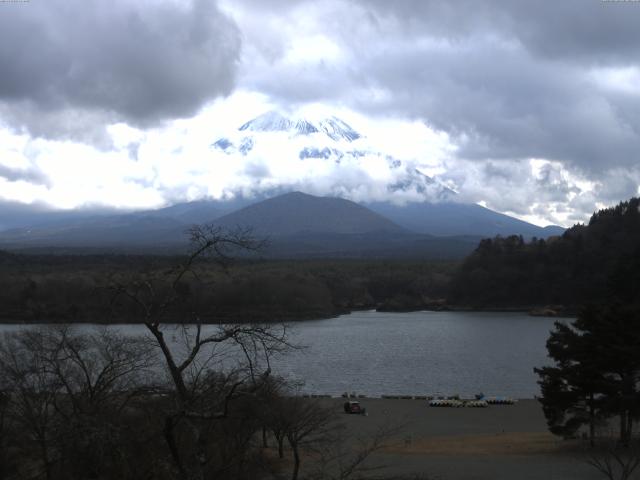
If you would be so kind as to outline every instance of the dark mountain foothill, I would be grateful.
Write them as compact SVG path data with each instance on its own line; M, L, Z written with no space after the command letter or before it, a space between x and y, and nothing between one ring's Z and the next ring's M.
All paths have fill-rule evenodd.
M504 234L544 237L554 232L492 211L479 206L450 203L417 203L400 206L381 204L362 205L341 198L319 197L298 192L290 192L270 197L252 199L241 197L230 200L202 201L174 205L163 209L116 215L112 214L60 220L0 232L0 248L18 251L97 253L176 254L184 251L187 245L186 231L194 224L214 224L222 228L250 227L258 235L270 238L269 246L260 253L267 258L405 258L453 260L460 259L470 253L482 237Z
M256 233L278 237L303 233L332 234L363 234L375 232L388 232L401 234L408 232L390 220L356 203L344 199L327 197L317 197L299 192L293 192L259 202L236 211L215 220L214 224L229 228L237 226L253 228Z

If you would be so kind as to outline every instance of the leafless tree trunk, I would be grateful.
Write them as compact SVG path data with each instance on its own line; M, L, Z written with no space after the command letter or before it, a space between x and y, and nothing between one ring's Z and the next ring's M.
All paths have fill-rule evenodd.
M297 480L301 463L300 449L304 447L309 448L314 448L324 443L331 441L331 436L335 428L335 413L330 409L321 405L317 402L299 397L284 397L281 401L281 413L289 420L285 429L285 435L291 448L294 459L294 468L292 474L292 480Z
M191 229L190 233L193 250L183 264L168 272L164 279L150 278L126 284L114 284L115 300L123 297L137 306L144 324L159 348L172 384L175 406L165 420L164 434L173 459L183 478L203 479L205 466L211 461L206 451L209 422L228 418L230 401L236 398L254 394L270 373L269 357L288 348L284 326L238 324L234 325L216 325L205 329L197 312L189 305L187 277L198 280L196 261L208 256L224 266L229 261L229 253L235 249L253 251L263 246L247 230L227 232L212 226L202 226ZM232 346L245 359L233 370L222 377L211 375L215 366L214 351L219 346ZM191 459L186 459L175 437L177 427L182 424L187 425L197 450L189 455ZM182 345L178 346L167 339L166 332L169 311L176 312L180 313Z
M297 480L299 472L300 466L300 461L299 444L294 440L289 439L289 442L291 446L294 459L294 466L292 474L292 480Z
M284 459L284 440L285 438L283 434L276 436L276 438L278 446L278 455L280 459Z

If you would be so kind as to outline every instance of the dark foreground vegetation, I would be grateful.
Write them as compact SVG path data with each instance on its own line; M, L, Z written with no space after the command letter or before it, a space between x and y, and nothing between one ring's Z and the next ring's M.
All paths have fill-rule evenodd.
M511 245L496 255L505 261L502 265L522 265L536 258L540 267L531 266L530 270L539 274L522 281L529 288L539 289L541 295L560 295L553 299L583 304L573 322L557 322L547 342L548 354L555 364L536 369L542 394L540 401L551 432L565 438L583 437L589 441L588 461L604 478L627 480L640 465L640 439L637 435L637 425L640 418L640 200L634 199L595 214L587 227L575 227L551 244ZM555 293L539 283L548 275L547 280L559 291Z
M556 362L555 366L535 369L539 375L542 395L541 399L551 432L566 437L574 437L585 425L591 445L595 442L597 432L609 436L616 430L619 442L627 447L632 439L634 421L640 420L640 310L620 303L614 305L585 307L572 324L557 323L547 343L550 357ZM618 417L617 428L613 428L610 419Z
M541 395L540 399L549 429L553 433L566 439L583 437L588 443L586 462L596 469L604 478L625 480L631 477L640 464L640 438L636 432L640 417L640 307L612 300L610 304L584 306L576 320L569 324L557 322L547 342L548 353L555 365L534 369L540 378Z
M126 337L104 328L80 335L69 328L51 326L5 335L0 346L0 479L224 479L293 478L334 479L363 478L368 468L364 461L384 444L386 431L363 440L356 448L346 442L338 420L339 413L313 400L291 395L292 390L268 369L268 357L287 346L279 328L254 326L248 327L221 327L205 335L198 329L180 329L181 343L167 346L161 336L177 332L159 327L160 338ZM230 354L233 347L239 355Z
M193 249L190 255L159 279L152 271L134 278L127 275L111 277L108 289L113 307L135 315L145 328L146 336L128 337L97 326L92 333L78 334L68 327L25 328L16 333L5 335L0 343L0 479L178 479L182 480L271 478L284 473L297 480L305 462L304 478L355 478L363 472L365 459L380 446L384 433L372 436L357 449L344 447L334 412L308 399L291 396L292 390L271 372L270 359L294 347L288 343L285 325L248 323L202 327L197 296L189 294L195 279L201 282L197 262L211 253L216 261L224 261L229 248L256 249L257 243L250 236L222 233L217 229L194 228L191 235ZM165 325L179 312L185 323L181 326ZM285 461L285 444L290 461ZM269 442L278 447L269 451Z

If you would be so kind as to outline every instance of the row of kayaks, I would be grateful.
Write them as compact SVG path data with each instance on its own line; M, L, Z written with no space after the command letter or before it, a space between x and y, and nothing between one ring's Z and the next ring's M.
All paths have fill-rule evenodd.
M459 408L463 407L474 408L485 408L491 405L513 405L518 401L509 397L484 397L486 398L468 400L456 398L433 399L429 401L429 406L434 407L444 407Z

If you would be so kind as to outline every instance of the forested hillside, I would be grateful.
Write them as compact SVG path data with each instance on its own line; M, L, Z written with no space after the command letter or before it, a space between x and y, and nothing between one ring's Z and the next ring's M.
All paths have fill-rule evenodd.
M633 198L614 207L599 211L593 215L587 225L577 225L568 230L560 237L552 237L547 240L535 239L526 243L522 237L514 236L483 240L475 251L462 264L452 281L450 300L458 304L480 307L533 306L557 304L570 308L587 303L616 299L627 302L638 301L640 294L640 199Z
M363 260L318 260L311 261L238 261L228 268L221 268L217 263L204 261L197 268L197 276L185 280L184 294L199 313L204 322L231 322L299 320L327 317L357 309L419 310L445 296L454 266L449 263L433 263L409 261ZM161 289L166 287L174 267L185 260L179 257L120 255L29 255L11 254L0 251L0 322L140 322L135 311L112 308L113 285L147 282L152 279ZM179 304L168 315L170 321L181 322L190 319L184 313L184 305Z

